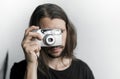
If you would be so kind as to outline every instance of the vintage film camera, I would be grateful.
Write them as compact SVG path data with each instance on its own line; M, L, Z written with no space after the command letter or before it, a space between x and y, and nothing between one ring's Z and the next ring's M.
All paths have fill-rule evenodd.
M42 36L42 40L39 41L39 42L42 48L43 47L47 47L58 46L62 45L62 30L60 29L40 29L35 31L40 34Z

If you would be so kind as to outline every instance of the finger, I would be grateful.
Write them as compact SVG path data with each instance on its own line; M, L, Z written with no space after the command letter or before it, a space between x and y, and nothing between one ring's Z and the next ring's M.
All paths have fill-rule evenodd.
M39 40L43 39L42 38L40 34L36 32L29 32L27 36L26 35L26 40L33 40L35 38Z
M41 48L40 44L38 47L38 52L36 53L37 57L39 57Z
M28 35L28 33L33 31L34 30L38 30L40 28L37 26L32 26L28 28L25 30L25 35Z
M30 46L40 46L39 42L37 41L33 41L28 44Z
M39 52L41 48L38 42L34 42L30 45L32 49L35 53L38 53Z
M37 52L36 54L37 58L39 58L40 52Z
M40 51L39 49L39 45L37 44L30 44L32 45L28 44L25 49L26 51L26 53L28 53L32 51L32 52L36 53Z

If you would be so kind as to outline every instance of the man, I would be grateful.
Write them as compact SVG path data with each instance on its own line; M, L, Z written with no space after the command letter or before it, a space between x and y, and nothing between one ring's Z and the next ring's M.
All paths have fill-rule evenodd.
M73 52L75 48L77 43L77 39L76 32L73 25L68 18L64 11L58 6L54 4L45 4L38 6L33 13L30 20L29 28L26 29L23 41L22 40L22 45L24 52L26 60L23 61L19 63L14 64L14 65L11 70L11 73L10 78L13 79L94 79L92 72L86 63L85 63L79 59L78 59L74 56ZM38 30L42 29L49 30L47 29L53 30L57 29L61 30L62 39L61 37L62 44L58 45L51 45L43 47L41 43L38 41L43 41L44 39L42 35L34 30ZM52 40L51 40L49 41L54 41Z

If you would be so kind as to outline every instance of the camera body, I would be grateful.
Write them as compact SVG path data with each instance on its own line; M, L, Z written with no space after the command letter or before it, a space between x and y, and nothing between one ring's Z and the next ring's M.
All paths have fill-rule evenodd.
M62 30L60 29L40 29L35 31L40 34L42 36L42 40L37 41L40 43L41 47L47 47L58 46L62 45Z

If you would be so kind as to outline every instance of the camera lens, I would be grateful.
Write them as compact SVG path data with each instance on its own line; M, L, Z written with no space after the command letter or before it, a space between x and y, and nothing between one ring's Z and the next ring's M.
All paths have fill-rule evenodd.
M49 38L48 41L51 42L53 41L53 38Z
M53 35L46 35L44 39L45 44L49 45L53 45L55 43L55 39Z

